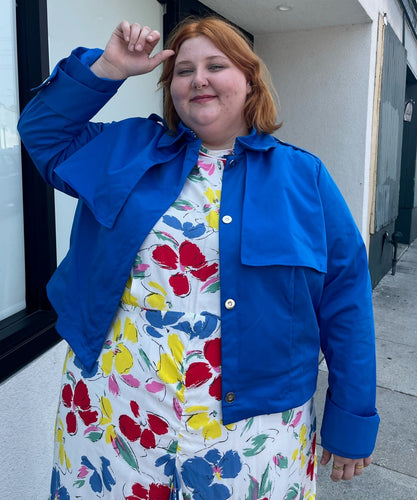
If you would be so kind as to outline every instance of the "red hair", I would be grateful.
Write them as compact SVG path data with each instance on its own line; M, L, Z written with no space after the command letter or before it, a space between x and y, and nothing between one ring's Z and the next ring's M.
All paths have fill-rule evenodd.
M243 114L246 124L249 129L253 127L259 132L273 133L282 125L276 124L277 116L277 110L273 96L275 93L268 70L262 61L253 51L248 40L238 29L226 22L215 17L199 18L190 17L186 19L177 26L170 35L165 48L173 50L177 54L183 42L188 39L200 36L206 36L218 49L224 53L245 76L247 80L251 84L252 90L248 96L244 107ZM159 83L164 90L164 118L170 130L176 130L180 120L174 106L170 90L175 64L175 56L165 60Z

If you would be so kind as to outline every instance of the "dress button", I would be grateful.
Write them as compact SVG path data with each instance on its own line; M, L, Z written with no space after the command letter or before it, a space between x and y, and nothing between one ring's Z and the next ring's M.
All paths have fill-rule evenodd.
M236 304L234 300L232 299L228 299L225 301L225 305L226 309L230 310L234 308Z
M235 394L232 392L228 392L225 396L225 401L228 403L233 403L235 399Z
M230 224L232 221L232 217L230 215L226 215L222 217L222 222L226 224Z

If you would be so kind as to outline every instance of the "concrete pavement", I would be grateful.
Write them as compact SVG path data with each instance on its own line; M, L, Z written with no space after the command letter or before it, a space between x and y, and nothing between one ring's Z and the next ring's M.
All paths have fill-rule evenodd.
M373 456L373 464L367 468L361 476L349 481L334 483L330 480L331 465L324 467L319 465L318 474L317 500L402 500L417 499L417 239L412 245L401 249L401 256L394 276L389 272L373 291L376 334L377 364L377 406L381 419L380 428L376 446ZM316 399L318 425L321 425L322 409L327 381L326 365L321 362ZM321 447L317 456L321 457Z

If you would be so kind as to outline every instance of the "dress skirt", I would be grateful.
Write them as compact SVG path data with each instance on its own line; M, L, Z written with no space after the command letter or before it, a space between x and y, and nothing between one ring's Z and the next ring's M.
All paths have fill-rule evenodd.
M88 373L70 348L65 361L55 432L55 449L50 499L180 500L295 500L313 500L315 496L316 470L316 440L314 404L312 399L299 407L280 413L256 416L226 426L222 424L221 395L221 336L218 243L218 218L221 190L221 180L227 152L213 152L202 149L198 163L189 176L180 197L160 219L138 253L123 295L99 357L93 369Z

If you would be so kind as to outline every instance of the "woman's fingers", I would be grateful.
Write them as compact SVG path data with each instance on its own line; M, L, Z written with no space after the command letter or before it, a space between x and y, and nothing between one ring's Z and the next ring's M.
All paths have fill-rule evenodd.
M341 457L335 456L332 467L332 472L330 476L333 481L337 482L341 480L351 480L355 476L359 476L363 473L363 469L369 465L370 465L372 459L369 457L365 459L344 459Z
M370 465L372 461L372 456L358 459L351 459L343 457L337 455L333 455L333 460L332 469L330 477L335 482L342 480L351 480L354 476L358 476L363 473L363 469ZM323 448L323 453L320 461L321 465L325 465L330 462L332 455L329 451Z
M130 40L130 26L129 22L124 20L124 21L121 22L117 28L121 32L124 40L127 44Z
M127 21L122 21L114 30L102 56L91 66L92 71L96 73L99 77L114 79L124 79L130 76L145 74L151 71L157 66L175 53L170 50L164 50L154 55L151 54L160 40L161 36L157 30L153 30L148 26L143 26L138 23L131 24Z

